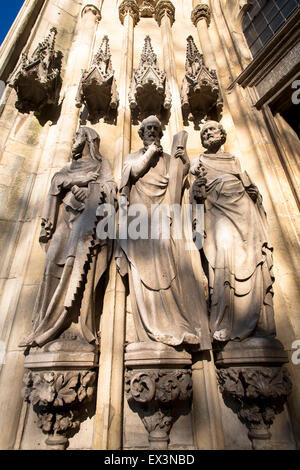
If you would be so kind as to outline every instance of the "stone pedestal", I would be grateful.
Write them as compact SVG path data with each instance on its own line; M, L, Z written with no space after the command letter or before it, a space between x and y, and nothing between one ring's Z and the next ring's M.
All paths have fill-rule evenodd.
M287 397L292 387L287 369L281 366L289 360L279 340L272 338L250 338L240 342L230 342L216 350L215 357L219 384L226 404L237 411L239 418L248 428L248 435L254 450L272 449L270 429L276 414L281 412Z
M38 424L47 435L46 444L53 450L64 450L68 444L68 438L72 436L78 431L81 422L93 413L91 403L95 390L98 358L98 354L93 346L76 341L54 341L43 348L32 348L25 360L25 367L30 370L25 373L23 394L25 401L31 403L38 418Z
M172 348L161 343L141 342L128 345L125 354L125 364L126 368L125 387L128 403L132 410L138 413L147 431L150 449L164 450L168 448L169 434L174 421L179 417L184 407L188 406L192 394L191 365L191 355L185 351Z

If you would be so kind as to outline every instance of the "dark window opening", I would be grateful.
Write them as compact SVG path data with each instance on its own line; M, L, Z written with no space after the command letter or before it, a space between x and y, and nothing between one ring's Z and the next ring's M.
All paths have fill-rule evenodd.
M279 113L296 133L300 140L300 92L297 91L297 89L293 88L290 83L269 105L271 110L273 114ZM297 82L300 83L300 77L298 77Z
M252 6L244 16L242 25L243 27L243 31L252 54L254 58L259 52L300 6L300 0L252 0L251 2Z

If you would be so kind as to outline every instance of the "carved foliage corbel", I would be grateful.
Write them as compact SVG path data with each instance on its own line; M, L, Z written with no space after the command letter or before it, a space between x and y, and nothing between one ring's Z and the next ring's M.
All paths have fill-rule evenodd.
M153 50L150 37L146 36L140 62L138 69L134 69L129 94L129 101L132 114L132 120L135 124L150 115L156 115L161 121L165 122L167 118L167 113L171 106L171 95L165 72L159 69L157 61L157 57Z
M271 436L270 429L276 414L280 413L289 393L291 392L292 386L287 368L281 367L273 367L257 366L255 367L230 367L218 370L217 375L221 391L225 397L228 397L234 400L238 406L238 415L241 421L247 425L249 431L248 435L252 442L254 450L258 442L269 440Z
M211 25L210 24L211 18L211 12L210 7L206 4L200 3L196 5L196 6L192 11L191 16L191 20L195 27L196 25L197 27L198 22L203 19L207 22L207 26Z
M140 16L143 17L150 18L154 16L155 14L155 8L157 1L158 0L137 0L138 8L139 6Z
M155 13L155 19L160 27L162 19L165 15L169 18L171 26L172 26L175 20L175 8L172 2L167 0L159 0L159 1L156 6Z
M16 70L9 80L9 86L15 89L18 99L15 105L19 112L24 113L28 113L33 110L37 116L41 115L46 106L51 105L57 105L59 92L61 83L60 75L62 55L60 51L56 52L54 51L57 29L53 27L44 41L40 42L30 58L27 53L23 53Z
M83 18L85 14L89 12L90 12L96 17L96 21L98 22L101 21L102 17L101 13L98 8L94 5L90 4L87 4L83 9L81 13L81 15Z
M88 113L87 119L92 123L96 123L102 118L109 123L115 123L117 116L117 110L119 102L119 95L117 91L116 81L114 75L114 71L112 67L111 56L109 45L109 38L105 36L97 53L94 57L91 65L89 69L84 71L82 76L77 95L76 102L77 107L85 106Z
M192 394L192 386L191 371L184 369L171 370L166 369L150 370L145 369L143 370L127 370L125 377L125 389L128 401L131 407L136 409L148 433L148 437L150 448L163 449L167 449L171 427L180 414L181 409L180 404L188 404Z
M139 8L136 2L136 0L123 0L119 7L119 17L122 25L124 22L125 18L128 13L129 13L133 20L134 24L135 27L138 22L139 22L140 16Z
M88 370L81 371L71 370L63 371L38 371L34 372L30 371L24 375L25 388L23 390L24 401L32 404L34 412L37 414L39 426L48 437L46 443L53 448L60 449L65 449L68 443L68 438L78 431L82 420L86 418L87 410L87 403L92 401L95 390L95 386L96 372Z
M199 124L202 119L210 119L218 121L220 120L223 104L217 76L215 70L211 70L206 67L204 63L203 56L198 50L192 36L187 37L186 72L182 85L181 92L181 97L183 117L185 125L188 125L188 121L193 121L196 129L199 129Z

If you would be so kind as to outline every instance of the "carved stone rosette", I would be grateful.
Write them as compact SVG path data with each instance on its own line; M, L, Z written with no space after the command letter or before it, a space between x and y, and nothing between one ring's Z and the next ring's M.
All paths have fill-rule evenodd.
M76 106L80 107L84 104L88 113L87 119L92 123L96 123L102 118L109 123L115 123L117 116L117 110L119 102L119 96L114 75L114 70L112 69L111 56L109 45L109 38L105 36L97 53L94 57L91 65L89 69L84 71L80 83L76 99Z
M95 390L95 386L96 372L88 370L81 371L73 370L56 370L54 371L30 371L24 375L25 388L23 390L23 394L25 401L32 404L34 410L38 417L38 422L39 426L48 436L46 443L54 449L61 450L65 449L68 443L68 438L79 430L81 420L87 413L86 405L93 397Z
M191 16L191 20L195 27L198 23L202 18L206 20L208 26L210 25L211 17L211 11L209 6L208 5L199 3L192 11Z
M51 28L50 32L44 41L40 43L29 59L27 53L23 53L18 67L9 80L9 86L15 89L18 97L15 106L22 113L28 113L33 110L37 116L40 116L47 105L56 105L58 100L58 96L61 82L60 77L61 60L62 56L61 52L55 52L54 48L57 31L56 28Z
M172 2L167 0L159 0L159 1L156 6L155 13L155 19L160 27L162 19L166 14L169 19L172 27L175 20L175 8Z
M134 69L129 94L129 101L132 114L132 121L135 123L144 119L150 115L156 115L162 122L166 121L167 113L171 106L171 96L165 72L159 69L157 61L157 57L152 48L150 36L146 36L140 62L138 69Z
M124 25L124 20L129 11L130 16L133 18L134 26L139 22L140 16L139 8L136 2L136 0L125 0L120 4L119 9L119 17L122 25L123 23Z
M185 408L189 407L192 394L191 360L189 354L185 352L178 352L174 349L160 343L133 343L127 347L125 357L126 372L125 377L125 390L128 402L132 410L138 413L148 433L149 447L153 449L168 449L169 434L173 424Z
M225 402L232 408L236 410L239 418L248 428L248 435L254 449L264 449L273 448L270 444L271 434L270 430L276 414L282 413L287 397L293 388L288 371L282 364L288 360L280 342L275 339L268 340L261 338L250 338L243 347L243 342L234 344L230 341L223 351L216 354L217 377Z
M204 63L203 56L199 51L192 37L191 35L187 39L186 65L185 64L186 73L182 84L181 93L182 112L185 125L188 125L188 121L193 121L196 129L199 129L199 124L202 119L219 121L221 116L223 105L221 94L217 77L215 70L209 70Z

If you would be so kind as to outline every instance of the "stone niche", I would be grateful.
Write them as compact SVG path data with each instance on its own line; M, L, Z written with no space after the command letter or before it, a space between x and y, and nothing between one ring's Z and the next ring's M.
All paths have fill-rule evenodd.
M129 94L129 100L132 116L133 123L136 124L150 115L155 115L164 123L168 120L169 112L171 105L171 96L168 83L165 72L159 69L157 61L157 57L153 50L150 37L146 36L139 66L137 69L134 69Z
M57 109L59 93L61 85L61 80L60 76L62 53L54 50L57 31L53 26L46 38L37 47L29 59L28 53L23 53L20 61L15 71L9 79L9 86L15 89L18 98L15 105L19 112L24 113L29 113L33 110L37 117L42 117L46 111L51 118L49 105Z
M186 73L182 84L181 93L182 112L185 126L189 121L194 122L195 129L199 129L199 123L203 120L211 120L220 121L223 103L217 77L215 70L211 70L206 67L204 63L203 56L198 50L192 36L188 36L187 41L186 66L185 64Z
M109 38L105 35L97 53L94 57L91 65L89 69L84 71L82 76L77 95L76 102L77 107L85 106L81 116L81 123L85 124L87 119L93 124L98 122L103 117L106 123L116 124L117 116L117 110L119 102L119 96L114 75L114 71L112 67L111 56L109 45Z

